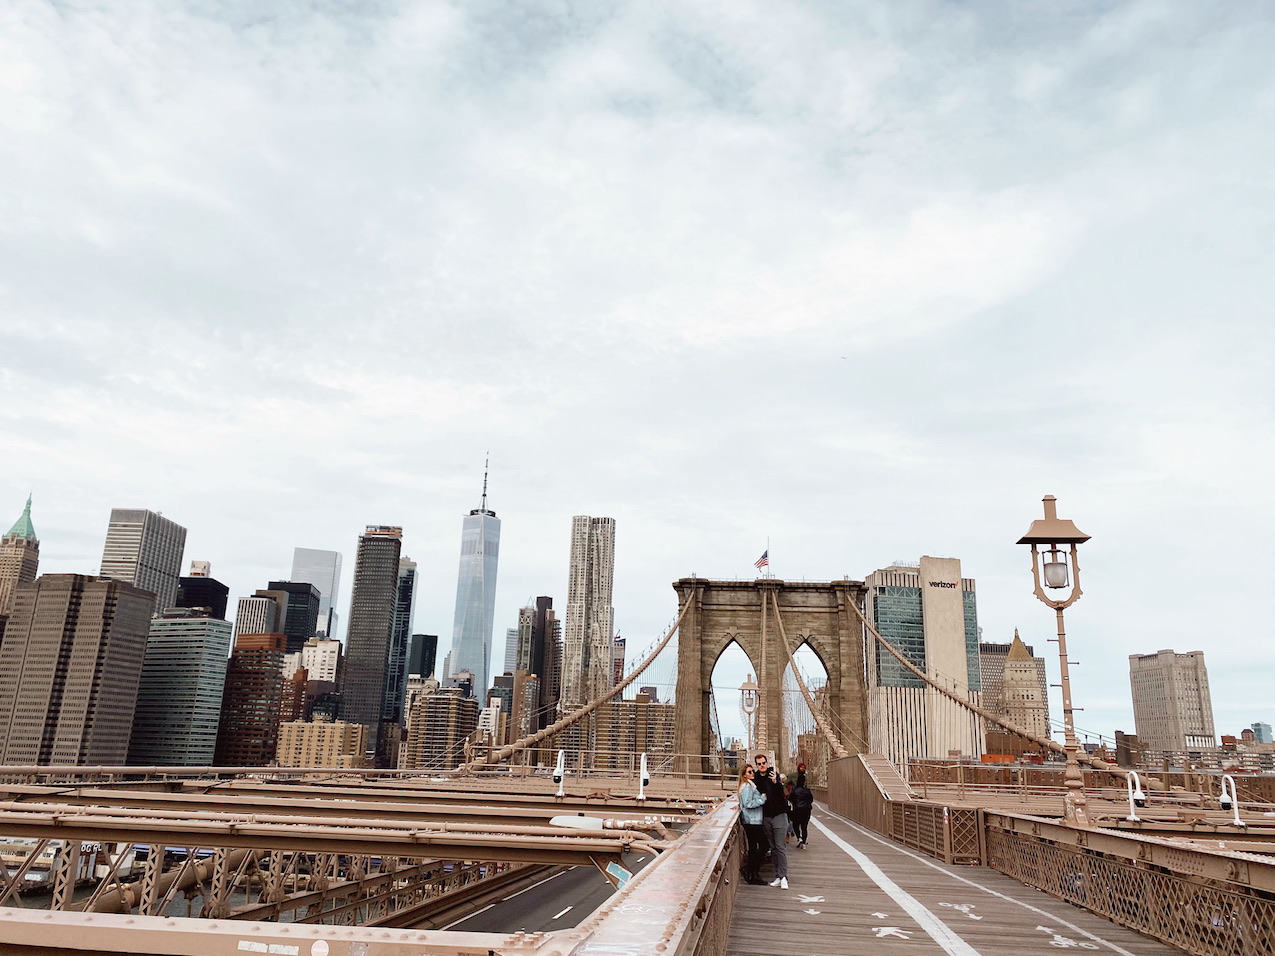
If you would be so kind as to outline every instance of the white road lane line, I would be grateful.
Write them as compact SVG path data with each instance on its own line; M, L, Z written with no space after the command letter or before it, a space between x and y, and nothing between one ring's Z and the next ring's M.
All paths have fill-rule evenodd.
M1134 956L1136 955L1115 943L1031 904L985 886L975 881L952 872L928 858L913 852L832 811L821 808L820 809L870 838L898 852L906 855L952 878L1000 899L1016 904L1048 920L1052 921L1094 941L1103 944L1121 956Z
M954 932L934 913L892 880L868 857L832 832L828 827L817 820L812 818L812 823L835 845L852 858L868 877L908 913L917 924L950 956L981 956L978 950Z
M446 930L460 923L473 918L493 907L496 903L492 903L457 920L440 928L442 930Z
M574 906L569 906L564 909L551 918L554 920L557 920L571 910Z
M510 895L504 898L505 900L512 899L521 894L529 891L562 875L566 872L565 870L554 874Z

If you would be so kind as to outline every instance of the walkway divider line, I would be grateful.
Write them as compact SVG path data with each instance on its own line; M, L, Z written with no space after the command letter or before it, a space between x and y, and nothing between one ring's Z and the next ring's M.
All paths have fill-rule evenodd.
M1015 904L1035 913L1043 919L1059 924L1097 943L1101 943L1122 956L1136 955L1115 943L1031 904L988 887L958 874L928 858L912 851L893 841L883 837L863 826L824 807L820 807L821 812L825 812L877 842L895 851L908 856L952 878L1000 899ZM812 818L811 823L819 823Z
M934 913L885 874L868 856L846 842L825 825L816 819L811 819L811 823L833 843L854 860L864 873L901 907L949 956L982 956L977 950L953 931Z

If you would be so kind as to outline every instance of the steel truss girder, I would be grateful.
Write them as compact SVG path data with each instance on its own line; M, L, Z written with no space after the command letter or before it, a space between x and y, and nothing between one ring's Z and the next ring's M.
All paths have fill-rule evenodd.
M371 827L306 827L300 822L274 822L182 821L141 817L118 817L84 813L28 813L0 812L0 829L8 835L44 839L101 841L184 846L195 842L204 847L230 847L263 850L300 850L362 856L397 856L416 859L431 858L453 861L484 859L556 865L589 865L592 856L636 851L655 853L664 848L662 843L643 839L631 831L605 831L578 836L579 831L548 831L541 833L483 833Z
M44 803L62 806L124 807L189 814L233 810L241 814L301 813L312 819L369 816L381 821L402 819L425 820L445 819L454 823L482 824L491 827L532 824L565 813L583 813L621 820L658 822L667 824L687 822L708 804L701 802L639 801L613 798L595 800L538 796L514 800L515 794L466 794L461 800L434 793L382 791L370 795L366 788L310 787L306 788L202 787L195 792L165 792L146 789L86 787L78 788L25 785L0 785L0 805L13 806ZM482 795L491 798L481 803Z
M699 820L670 850L635 875L624 888L573 931L510 935L342 926L320 926L239 921L49 912L0 907L0 937L14 945L42 947L43 952L145 954L152 956L240 956L245 950L303 955L315 951L312 944L322 939L333 956L358 952L371 956L465 956L493 952L531 956L583 956L587 952L660 952L672 956L721 951L728 928L738 866L737 807L727 800Z

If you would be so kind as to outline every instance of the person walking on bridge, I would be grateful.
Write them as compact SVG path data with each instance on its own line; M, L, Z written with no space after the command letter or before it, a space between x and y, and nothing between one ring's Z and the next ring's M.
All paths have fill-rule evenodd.
M762 823L762 809L766 799L754 785L755 772L753 767L745 765L740 772L739 781L739 794L741 821L747 841L747 856L743 871L744 878L747 883L755 885L766 885L766 881L761 879L759 872L765 856L767 840Z
M788 824L788 804L783 783L779 779L778 771L769 764L767 754L760 753L755 756L755 786L766 797L762 810L762 822L771 850L772 860L775 870L775 878L769 885L788 890L786 843Z
M804 849L808 841L808 826L811 816L814 800L812 791L808 787L804 771L799 771L795 786L790 795L790 804L792 808L792 820L795 834L798 840L797 849Z

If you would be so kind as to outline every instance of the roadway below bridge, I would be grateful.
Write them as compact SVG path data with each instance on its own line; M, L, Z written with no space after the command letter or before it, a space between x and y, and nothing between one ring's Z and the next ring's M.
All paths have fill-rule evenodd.
M559 870L471 915L448 924L440 928L459 931L491 933L544 932L573 928L590 915L614 895L616 889L596 867L573 867ZM650 858L636 855L624 863L636 871L645 865Z

